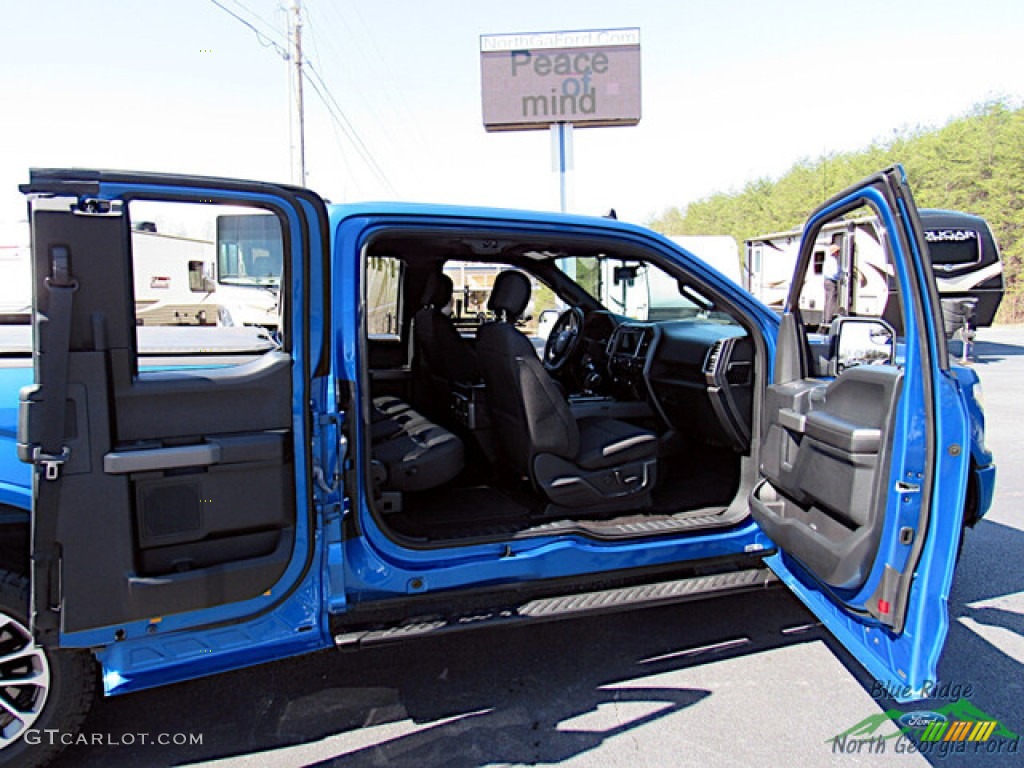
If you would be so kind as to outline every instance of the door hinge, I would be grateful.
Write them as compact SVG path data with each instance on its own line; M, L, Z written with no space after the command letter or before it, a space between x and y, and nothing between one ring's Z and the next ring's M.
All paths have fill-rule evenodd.
M72 210L72 214L80 216L93 216L116 217L123 215L123 201L119 200L108 200L96 198L81 198L76 206Z
M340 427L344 420L344 412L317 413L316 421L320 443L320 460L314 464L312 471L314 481L319 489L325 494L329 495L335 493L341 485L342 474L348 450L348 439L341 431ZM335 446L336 454L332 464L328 459L328 452L323 427L334 426L337 436ZM331 466L327 469L329 462Z
M345 517L347 505L339 501L340 502L332 502L324 505L323 512L324 522L327 523L331 522L336 519L342 519Z
M320 426L337 425L341 422L341 414L334 412L326 412L318 414L318 423Z

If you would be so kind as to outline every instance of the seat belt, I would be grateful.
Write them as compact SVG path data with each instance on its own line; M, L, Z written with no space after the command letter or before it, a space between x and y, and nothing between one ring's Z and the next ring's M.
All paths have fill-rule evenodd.
M48 406L42 409L38 443L33 450L33 463L42 470L42 476L47 482L58 479L61 467L70 457L70 451L64 444L73 295L79 285L70 272L70 252L67 246L55 245L50 248L50 276L45 280L49 297L47 315L45 319L46 334L37 334L37 340L44 343L37 377Z
M39 641L46 643L59 643L61 605L60 570L61 552L56 543L60 486L53 482L59 479L61 467L70 459L70 449L64 445L73 296L79 284L71 275L69 247L55 244L50 249L50 276L45 279L49 299L46 317L37 317L36 342L42 346L36 375L38 388L43 397L39 428L32 452L32 462L37 468L34 508L32 519L32 572L31 620Z

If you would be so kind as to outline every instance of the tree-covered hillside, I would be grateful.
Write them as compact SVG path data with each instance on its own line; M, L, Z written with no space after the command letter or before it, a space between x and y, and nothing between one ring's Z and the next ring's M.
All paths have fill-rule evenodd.
M729 234L739 242L760 234L798 228L816 206L841 189L892 163L901 162L906 169L918 206L960 210L985 217L992 227L1002 251L1008 292L1000 314L1002 320L1024 321L1024 109L1000 100L982 106L936 130L910 130L887 142L877 142L861 151L831 154L814 160L801 160L776 181L764 178L749 183L738 193L718 193L688 205L685 209L669 208L649 225L664 234Z

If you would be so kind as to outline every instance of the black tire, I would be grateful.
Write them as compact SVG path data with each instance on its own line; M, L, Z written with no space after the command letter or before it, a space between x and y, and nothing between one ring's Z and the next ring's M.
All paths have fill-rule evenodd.
M24 576L0 568L0 699L0 765L33 768L50 762L77 734L96 697L97 669L90 653L79 651L49 651L36 645L28 629L29 580ZM30 683L23 678L32 671L43 674ZM23 720L11 713L12 708L22 713ZM57 733L52 736L45 729L56 729ZM7 659L12 654L20 654L17 659Z

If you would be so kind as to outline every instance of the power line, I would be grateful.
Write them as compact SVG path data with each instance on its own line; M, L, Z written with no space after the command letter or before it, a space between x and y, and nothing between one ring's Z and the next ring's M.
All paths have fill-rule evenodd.
M306 21L313 44L313 50L317 61L315 65L307 60L306 63L317 79L323 94L319 94L325 101L329 98L333 105L333 111L339 121L345 123L340 127L377 179L396 196L395 189L383 168L378 164L362 139L359 131L341 107L319 70L321 63L319 52L317 28L314 17L307 8ZM378 125L374 135L382 136L397 148L397 144L390 132L385 121L377 114L372 105L361 92L357 84L353 83L366 103L371 121ZM329 113L332 112L332 106L326 103ZM348 27L349 35L352 30ZM332 42L328 37L327 42Z
M375 159L356 129L336 100L323 78L307 57L298 52L298 61L308 69L301 74L323 103L335 127L341 130L351 143L372 173L394 196L398 196L394 187L384 170ZM292 61L291 52L268 37L253 24L217 0L209 0L216 6L227 13L252 31L257 37L258 42L265 47L271 47L286 61ZM231 0L236 4L268 26L267 22L238 0ZM311 72L315 79L311 78L308 72Z
M374 126L374 134L381 136L397 151L405 151L394 135L393 125L402 124L405 129L419 138L415 120L411 114L399 115L390 99L392 92L401 90L390 86L379 89L377 93L384 96L386 101L390 103L396 119L388 120L376 107L373 99L369 98L363 87L362 78L352 76L352 67L339 57L332 41L332 36L328 36L322 41L327 45L325 49L337 66L337 71L350 76L344 86L346 92L358 96L366 108L368 115ZM313 44L316 66L323 71L327 71L320 54L318 27L319 9L315 15L307 10L307 24ZM355 45L365 41L370 34L356 35L350 26L345 26ZM336 79L332 77L332 82L337 83Z
M210 0L213 4L227 13L255 33L259 43L265 47L271 47L286 61L290 60L290 52L276 42L270 39L261 31L251 23L221 3L216 0Z
M243 10L262 23L265 28L270 31L270 33L286 40L286 38L282 38L281 32L270 22L258 13L250 8L239 0L231 0L235 5L243 9Z
M364 20L357 4L351 4L347 10L352 13L341 14L335 4L327 3L327 9L334 17L337 22L346 29L354 45L362 50L362 57L369 66L371 58L376 58L379 65L377 69L385 83L385 87L376 89L375 93L382 95L385 101L405 130L405 135L413 137L425 150L426 141L419 129L418 122L405 98L405 90L399 83L377 43L376 38ZM345 63L335 47L333 37L327 37L326 44L336 63L340 65L343 71L352 68ZM359 80L354 80L351 85L359 90L369 105L370 101L361 90ZM362 29L357 30L349 21L350 14Z
M336 101L319 73L308 60L305 60L306 68L315 76L316 82L306 74L307 79L327 109L329 114L350 141L369 168L377 178L394 196L398 196L394 187L384 170L377 162L357 131Z

